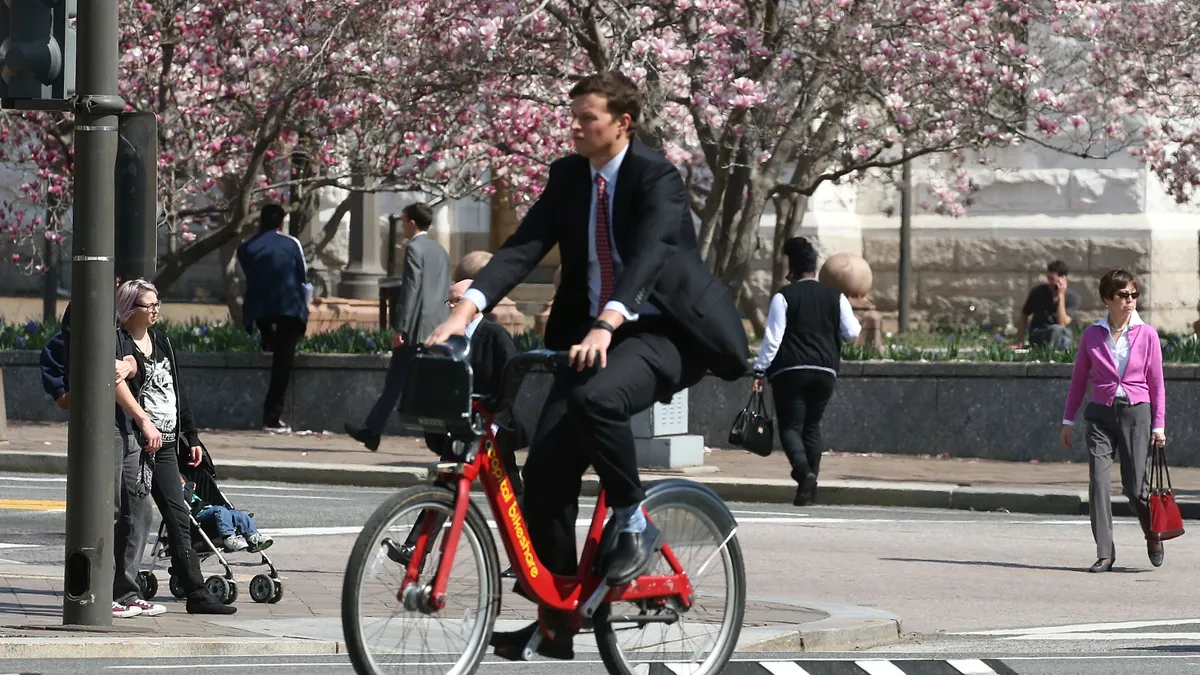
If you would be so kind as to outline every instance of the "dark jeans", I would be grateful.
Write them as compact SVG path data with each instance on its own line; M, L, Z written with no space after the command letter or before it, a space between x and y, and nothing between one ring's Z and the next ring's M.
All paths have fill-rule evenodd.
M218 532L222 538L237 534L247 536L257 533L257 528L248 514L239 510L227 508L223 506L212 506L198 516L197 520L202 526L206 526Z
M383 391L365 420L365 427L377 436L381 436L389 416L397 410L403 392L408 370L416 351L414 347L407 345L403 345L394 349L391 357Z
M153 518L150 499L146 496L139 496L137 482L143 452L131 434L116 428L115 433L115 451L117 466L114 503L115 507L114 550L114 575L113 600L125 604L139 597L139 589L137 578Z
M170 546L172 575L178 577L186 593L192 595L204 589L204 579L200 570L198 555L193 551L190 533L190 511L184 500L177 455L175 444L165 445L154 456L154 467L151 494L163 520Z
M306 323L295 317L260 317L255 322L260 332L264 351L272 351L272 367L269 386L263 407L263 426L279 426L284 406L284 401L293 366L297 344L306 331Z
M1070 346L1072 341L1072 331L1066 326L1055 324L1031 329L1029 333L1029 342L1031 346L1049 346L1052 348L1066 348Z
M800 486L807 473L818 475L822 451L820 435L820 421L833 392L836 378L833 374L822 370L804 368L780 372L770 380L775 404L781 443L792 467L792 477Z

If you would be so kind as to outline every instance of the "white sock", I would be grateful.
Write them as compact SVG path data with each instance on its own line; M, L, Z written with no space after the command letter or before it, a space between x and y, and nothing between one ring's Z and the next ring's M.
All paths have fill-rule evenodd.
M645 531L647 523L640 503L634 506L613 509L614 513L613 518L619 523L625 523L622 525L618 525L618 532L623 533L640 533Z

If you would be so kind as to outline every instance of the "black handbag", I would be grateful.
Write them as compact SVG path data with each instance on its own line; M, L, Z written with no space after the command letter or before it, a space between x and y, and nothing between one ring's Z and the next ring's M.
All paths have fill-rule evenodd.
M729 441L731 445L740 447L764 457L769 456L773 448L773 422L767 414L764 392L752 391L750 398L745 408L736 416L729 435Z

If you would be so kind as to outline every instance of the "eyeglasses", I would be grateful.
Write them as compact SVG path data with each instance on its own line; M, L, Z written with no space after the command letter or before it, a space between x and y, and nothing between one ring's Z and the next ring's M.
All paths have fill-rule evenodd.
M1139 298L1140 294L1138 291L1119 291L1115 293L1115 297L1123 299L1131 299L1135 300Z
M157 302L150 304L137 304L134 306L141 308L153 311L158 311L161 307L161 302Z
M460 300L461 299L458 299L454 300L447 300L445 304L449 308L453 309L457 305Z

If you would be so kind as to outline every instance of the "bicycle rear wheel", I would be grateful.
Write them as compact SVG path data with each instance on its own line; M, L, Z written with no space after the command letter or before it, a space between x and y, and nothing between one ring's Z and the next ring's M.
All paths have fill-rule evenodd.
M723 503L710 491L685 481L671 481L660 490L650 487L644 504L652 520L664 533L666 542L687 575L695 595L693 606L685 609L676 599L621 601L599 607L595 619L595 634L600 654L609 672L618 675L649 675L662 672L693 675L714 675L724 670L736 645L745 612L746 586L744 564L734 521ZM673 572L664 555L658 555L645 575L669 575Z
M368 520L356 541L347 564L342 596L342 620L347 649L358 675L381 675L385 673L467 675L474 671L485 653L500 603L498 555L487 523L474 504L470 504L453 559L442 561L442 549L454 511L454 493L432 485L404 489L383 503ZM430 536L418 581L405 585L406 566L394 560L396 546L403 543L423 515L438 524ZM440 565L452 565L447 582L445 607L435 612L425 603Z

